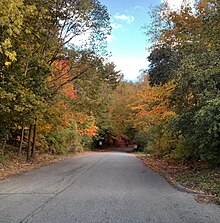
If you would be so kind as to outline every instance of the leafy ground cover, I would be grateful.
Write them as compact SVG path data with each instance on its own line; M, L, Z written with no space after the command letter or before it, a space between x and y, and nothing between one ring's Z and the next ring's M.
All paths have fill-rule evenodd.
M51 164L55 162L59 161L78 155L82 154L89 153L89 151L83 151L85 152L77 153L71 153L67 155L58 155L44 154L40 154L34 159L30 162L27 162L25 156L21 157L16 156L18 155L12 154L5 159L3 163L0 163L0 180L5 179L12 175L24 173L29 171L33 169L37 169L37 168Z
M177 181L178 181L184 185L195 188L198 188L206 192L210 196L216 198L214 199L219 205L220 203L220 169L218 168L212 168L207 166L202 168L189 169L182 173L177 173L176 176Z
M23 157L20 158L16 156L10 157L10 159L6 159L4 162L4 164L1 164L0 169L0 180L4 179L12 175L19 174L26 172L32 169L34 169L50 164L59 160L62 160L66 158L66 156L58 156L54 155L44 154L45 155L40 155L32 162L26 162L25 158Z
M80 151L76 152L68 153L65 155L60 155L45 153L37 154L34 159L33 159L29 162L26 161L26 156L24 153L20 158L16 153L12 152L8 153L3 156L0 156L0 180L6 179L7 178L12 175L24 173L37 168L51 164L55 162L63 160L67 158L73 157L79 155L91 153L99 152L118 151L129 152L133 149L130 147L128 148L111 148L107 149L105 148L94 150L96 151L88 150Z
M169 176L169 178L173 179L179 183L183 186L190 189L196 192L195 199L200 202L208 203L213 202L220 205L220 168L211 166L204 162L200 161L196 161L185 163L179 162L175 160L167 160L163 158L156 156L147 155L143 153L136 153L137 156L142 159L145 164L154 171L159 173L164 176Z

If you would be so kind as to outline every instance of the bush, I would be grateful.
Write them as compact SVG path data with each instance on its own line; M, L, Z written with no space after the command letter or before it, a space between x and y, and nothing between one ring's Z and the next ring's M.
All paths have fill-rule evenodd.
M148 128L148 133L147 131L148 138L149 144L148 142L147 150L151 153L157 155L164 156L170 154L170 153L175 147L177 140L170 127L171 123L172 123L172 119L161 122L156 123Z
M184 161L188 160L193 157L193 149L192 145L189 144L183 136L180 136L178 141L177 142L175 147L171 152L168 157L171 158L172 158Z
M134 151L145 151L147 147L148 143L148 141L147 134L143 132L139 132L141 131L137 132L136 132L133 139L134 141L137 145L137 149Z

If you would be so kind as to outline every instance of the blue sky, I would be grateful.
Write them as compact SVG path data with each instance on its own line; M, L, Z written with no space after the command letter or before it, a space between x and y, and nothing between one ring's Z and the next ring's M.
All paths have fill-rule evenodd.
M147 12L150 10L150 6L155 5L160 3L160 0L126 0L122 1L118 0L100 0L103 4L107 6L109 13L111 17L112 29L112 35L108 39L108 50L113 54L109 61L113 61L116 65L118 70L121 70L124 75L125 79L130 80L135 80L140 73L139 71L142 69L146 69L148 65L147 56L148 55L146 50L147 44L147 38L142 27L149 22L149 16Z
M151 6L155 6L161 3L162 0L100 0L101 3L107 6L109 13L111 17L112 31L112 35L108 39L108 50L113 54L109 60L114 62L117 66L117 70L121 70L126 80L136 80L137 76L140 75L140 70L145 69L148 67L147 57L150 53L145 49L150 45L147 42L147 38L142 27L150 22L150 18L148 13L150 10ZM182 0L168 0L171 4L175 4L176 7L180 5Z

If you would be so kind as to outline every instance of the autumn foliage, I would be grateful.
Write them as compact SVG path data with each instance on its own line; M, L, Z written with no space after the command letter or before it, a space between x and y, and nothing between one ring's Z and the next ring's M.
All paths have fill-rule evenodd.
M169 5L165 4L161 5L154 13L153 22L154 26L150 27L148 31L151 35L154 44L151 48L149 73L150 86L161 91L168 85L173 82L172 90L166 99L160 101L161 108L165 111L163 106L165 102L171 115L172 114L170 118L163 120L163 114L161 113L160 125L157 129L154 124L154 128L150 127L154 134L160 136L156 141L151 136L150 145L153 139L154 143L161 142L170 144L167 150L162 150L161 154L173 158L185 160L194 159L205 160L215 164L220 164L219 135L219 86L220 81L219 58L219 37L220 31L218 22L220 13L219 0L202 0L196 2L193 8L184 1L180 10L176 10L169 9ZM150 116L153 113L147 111Z
M0 118L0 160L4 158L10 149L20 155L27 154L27 162L34 158L40 152L65 153L71 150L82 149L90 145L98 130L96 126L96 118L92 113L76 104L77 97L75 84L76 80L88 75L97 76L95 71L104 67L103 56L106 52L105 48L106 44L106 35L110 34L110 19L106 8L99 1L91 0L78 1L76 5L74 1L62 1L10 0L8 1L0 1L0 6L1 10L0 17ZM90 32L90 37L85 44L74 45L76 37L79 37L86 32Z
M111 115L114 125L115 135L122 138L128 137L134 142L140 144L139 148L147 152L166 157L181 160L204 160L217 165L220 163L219 136L220 132L219 125L220 121L219 116L219 93L220 89L219 50L220 44L219 39L220 31L218 22L220 13L219 0L206 0L196 2L193 8L184 1L180 10L172 10L166 2L156 9L152 16L153 21L147 32L151 37L153 44L149 49L151 53L148 58L150 63L149 67L136 83L125 83L120 85L114 93L114 97L111 102L109 111ZM126 94L129 88L130 92Z

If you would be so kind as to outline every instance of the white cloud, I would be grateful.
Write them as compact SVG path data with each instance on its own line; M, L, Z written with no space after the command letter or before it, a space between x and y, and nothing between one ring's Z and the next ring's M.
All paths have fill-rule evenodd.
M118 29L122 27L122 25L120 24L115 23L111 23L111 27L114 29Z
M126 57L113 56L108 60L114 62L116 66L116 70L121 70L121 71L124 75L124 79L129 80L136 80L137 78L140 74L140 70L145 69L146 69L149 63L146 59L142 57L138 58Z
M112 34L107 36L107 41L108 43L112 42L115 38L116 37Z
M118 14L113 17L118 20L126 21L128 24L133 22L135 19L135 17L134 16L130 16L123 14L119 15L121 14Z
M91 37L91 31L86 31L88 32L81 33L81 34L76 36L71 40L69 44L71 44L69 45L73 44L77 46L85 46L87 44Z
M167 2L173 11L174 10L178 10L180 9L183 2L183 0L162 0L162 2ZM192 8L195 2L195 0L186 0L185 2L191 6Z

